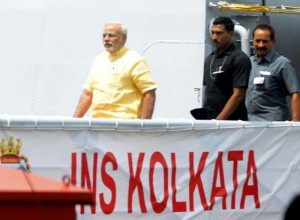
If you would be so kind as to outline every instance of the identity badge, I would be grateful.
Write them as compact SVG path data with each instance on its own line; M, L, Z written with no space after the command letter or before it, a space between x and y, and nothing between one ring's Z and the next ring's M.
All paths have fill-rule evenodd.
M254 84L263 84L264 82L264 77L258 76L259 77L255 77L253 81Z

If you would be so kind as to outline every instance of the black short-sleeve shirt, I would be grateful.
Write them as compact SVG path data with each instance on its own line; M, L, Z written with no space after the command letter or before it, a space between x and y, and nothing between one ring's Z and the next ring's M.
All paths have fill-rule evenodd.
M222 110L229 99L233 93L233 88L241 87L247 89L248 85L249 77L251 69L251 64L250 59L244 52L239 49L232 43L225 51L220 54L219 55L217 49L213 52L205 59L204 70L204 78L203 83L206 87L205 91L204 104L203 106L208 109L208 119L215 119ZM247 112L245 104L245 100L243 100L235 111L227 120L247 120Z

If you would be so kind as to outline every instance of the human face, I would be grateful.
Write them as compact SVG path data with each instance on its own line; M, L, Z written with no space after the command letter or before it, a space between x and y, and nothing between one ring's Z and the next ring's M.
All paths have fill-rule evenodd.
M123 35L121 32L121 26L116 24L111 25L105 26L103 33L103 44L106 51L110 53L114 53L121 49L124 45L126 41L126 35Z
M275 39L271 40L270 35L270 31L266 29L256 29L254 33L253 45L255 50L258 57L258 58L262 59L265 56L270 53L272 49L274 44L275 44Z
M217 25L213 25L211 28L211 38L215 46L220 52L225 50L228 46L229 47L232 42L233 36L233 31L228 31L226 30L224 25L223 24L219 24Z

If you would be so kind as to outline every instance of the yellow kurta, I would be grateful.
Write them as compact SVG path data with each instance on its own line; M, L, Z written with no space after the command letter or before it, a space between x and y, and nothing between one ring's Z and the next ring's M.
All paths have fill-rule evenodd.
M141 106L143 98L143 94L147 91L158 88L152 78L146 62L139 54L123 46L120 50L113 54L113 55L107 52L101 54L97 56L92 66L84 86L85 89L93 93L93 96L91 110L91 118L118 118L131 119L140 118L141 114Z

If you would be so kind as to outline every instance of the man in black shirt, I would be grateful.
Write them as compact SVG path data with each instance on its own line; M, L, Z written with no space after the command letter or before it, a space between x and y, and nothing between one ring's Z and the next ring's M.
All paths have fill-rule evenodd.
M247 111L245 105L245 94L248 84L249 76L251 68L251 63L249 57L242 51L233 44L234 32L234 23L229 17L219 17L214 20L211 29L211 38L216 48L205 60L204 69L204 77L203 84L206 88L205 89L204 102L203 106L206 110L206 119L229 120L247 120Z

